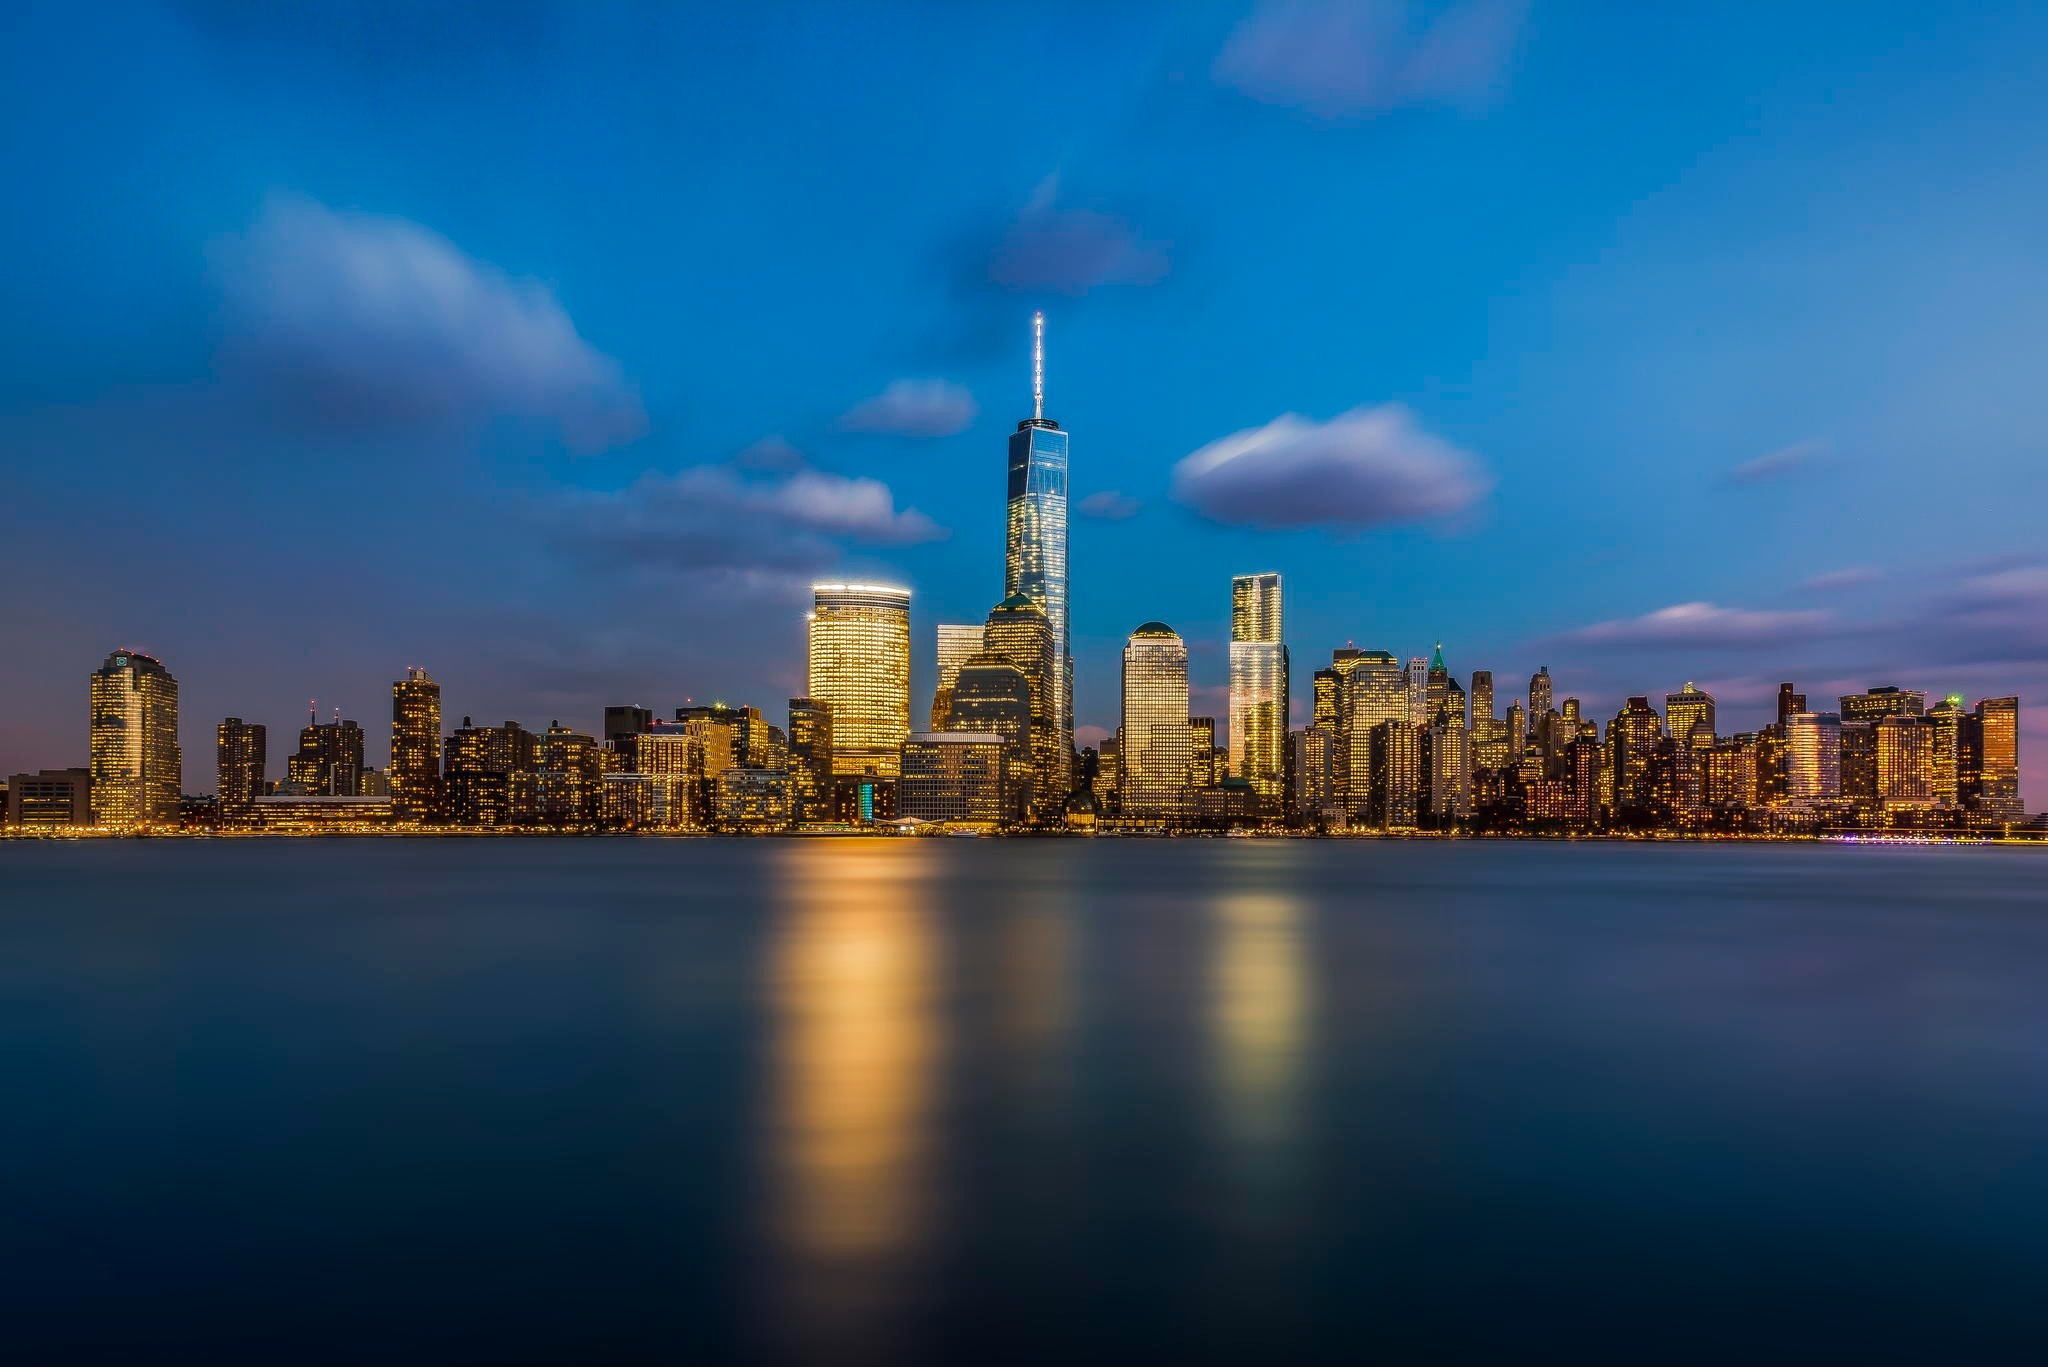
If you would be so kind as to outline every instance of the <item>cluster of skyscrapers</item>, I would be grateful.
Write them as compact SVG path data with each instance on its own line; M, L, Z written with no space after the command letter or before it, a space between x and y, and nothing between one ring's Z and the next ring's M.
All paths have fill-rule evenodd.
M369 769L358 722L310 714L278 782L270 778L266 728L229 716L217 726L217 798L183 798L176 679L151 655L116 650L90 678L90 767L12 776L4 807L12 827L129 831L199 825L286 832L384 829L742 831L925 825L975 831L1289 829L1317 831L1671 831L1749 833L1875 828L2010 830L2026 820L2018 785L2018 699L1943 700L1888 685L1841 697L1837 711L1810 710L1805 695L1782 685L1773 722L1753 732L1722 734L1713 696L1689 683L1656 707L1634 696L1602 728L1572 696L1556 701L1547 667L1499 710L1491 670L1472 671L1470 693L1448 669L1440 643L1429 658L1342 646L1314 676L1309 724L1290 729L1291 676L1280 574L1243 574L1231 580L1227 728L1191 712L1188 645L1166 623L1146 621L1123 647L1119 726L1095 747L1076 750L1068 575L1068 433L1044 414L1043 315L1033 319L1033 411L1008 439L1004 594L979 623L937 625L935 689L923 730L912 730L910 590L880 583L817 583L807 624L808 686L777 726L753 706L685 705L666 717L638 704L606 707L601 731L443 723L440 685L418 667L393 682L389 765Z

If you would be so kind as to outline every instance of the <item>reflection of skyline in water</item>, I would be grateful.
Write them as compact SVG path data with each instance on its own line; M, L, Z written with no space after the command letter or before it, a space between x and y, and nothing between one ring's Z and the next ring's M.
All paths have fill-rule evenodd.
M872 1353L891 1333L886 1320L910 1290L916 1263L931 1241L935 1188L932 1113L938 1102L943 1041L935 1013L940 963L923 852L906 842L791 842L778 852L773 939L768 947L766 992L771 1034L767 1154L776 1330L824 1350L858 1341Z

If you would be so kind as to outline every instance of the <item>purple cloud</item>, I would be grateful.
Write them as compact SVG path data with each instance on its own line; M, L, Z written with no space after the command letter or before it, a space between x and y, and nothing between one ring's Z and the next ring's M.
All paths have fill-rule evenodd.
M579 556L609 564L709 573L751 583L779 583L828 568L838 561L843 542L869 546L899 546L944 539L946 531L917 509L897 509L892 491L881 481L808 469L765 480L747 479L728 466L697 466L669 475L649 474L622 491L575 493L542 513L559 545Z
M1135 515L1142 506L1141 501L1116 490L1104 490L1089 494L1077 502L1077 509L1083 516L1114 521L1125 520Z
M445 238L403 218L337 211L300 196L275 196L246 235L218 245L216 264L231 332L222 360L229 370L275 391L290 406L305 408L323 423L400 429L470 424L505 415L552 424L578 450L594 451L641 435L647 422L638 398L614 361L584 340L552 290L535 280L515 278L468 256Z
M1849 566L1815 575L1800 583L1799 588L1811 592L1834 592L1868 585L1882 578L1881 572L1873 566Z
M1389 0L1267 0L1234 30L1213 64L1212 79L1264 103L1299 108L1319 119L1334 120L1367 116L1410 106L1480 107L1496 92L1519 32L1523 6L1510 0L1467 0L1430 9Z
M940 379L899 379L890 383L881 393L859 402L839 419L842 430L920 438L935 438L953 435L965 429L978 414L978 406L969 390Z
M1059 201L1058 176L1050 176L1038 186L1022 212L1004 230L987 258L987 281L1008 290L1081 296L1097 288L1115 285L1145 286L1157 283L1168 274L1170 243L1148 240L1120 216L1096 210L1063 206Z
M1739 483L1758 483L1778 479L1827 460L1831 454L1831 446L1825 440L1811 439L1777 449L1739 465L1729 472L1729 479Z
M1243 430L1205 446L1179 461L1173 472L1173 497L1215 522L1271 529L1316 526L1351 529L1445 517L1473 506L1490 490L1491 482L1468 453L1421 430L1403 406L1392 404L1354 409L1323 424L1289 413L1261 427Z
M1663 608L1639 617L1600 622L1566 634L1561 640L1582 645L1715 647L1766 644L1790 640L1823 629L1832 621L1827 613L1812 610L1782 611L1732 609L1705 602L1689 602Z

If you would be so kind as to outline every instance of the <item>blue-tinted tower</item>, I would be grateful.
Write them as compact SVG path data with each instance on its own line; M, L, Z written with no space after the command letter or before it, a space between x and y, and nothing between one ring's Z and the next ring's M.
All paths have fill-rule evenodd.
M1073 676L1068 609L1068 434L1044 415L1043 312L1034 315L1033 376L1033 417L1019 423L1009 442L1005 597L1022 594L1044 609L1053 629L1055 708L1060 735L1058 772L1051 776L1061 793L1071 788L1068 767L1073 749Z

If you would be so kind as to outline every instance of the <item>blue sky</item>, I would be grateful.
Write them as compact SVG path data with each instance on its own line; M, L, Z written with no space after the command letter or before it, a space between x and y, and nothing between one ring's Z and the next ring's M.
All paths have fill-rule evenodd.
M595 725L605 701L753 700L772 713L801 686L803 586L819 574L887 575L914 588L921 712L934 623L978 619L1000 595L1004 436L1028 409L1028 316L1048 312L1048 411L1073 433L1073 534L1078 720L1113 727L1122 636L1156 617L1190 638L1199 709L1221 713L1229 574L1274 568L1286 575L1299 714L1312 670L1345 641L1497 671L1505 694L1542 663L1596 714L1697 678L1721 696L1724 731L1762 723L1781 677L1822 695L1875 682L2032 700L2048 682L2048 560L2039 530L2048 439L2048 99L2037 74L2048 18L2037 6L1528 6L1474 1L1434 6L339 6L14 6L0 20L0 158L14 211L1 217L0 772L83 759L86 674L117 644L155 650L182 679L190 789L210 786L212 724L228 713L290 729L313 698L382 732L391 678L420 663L442 680L449 716ZM2028 708L2028 800L2039 804L2048 734Z

